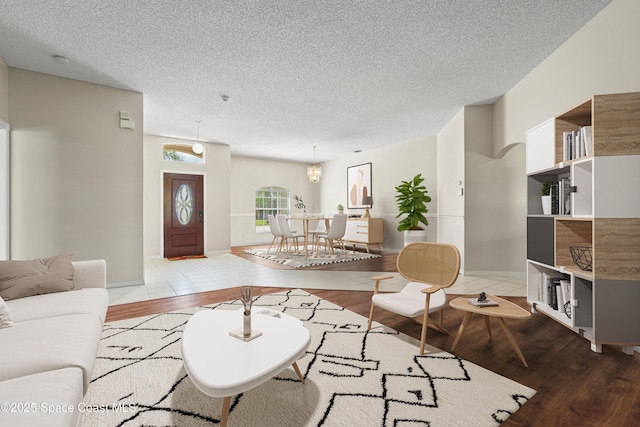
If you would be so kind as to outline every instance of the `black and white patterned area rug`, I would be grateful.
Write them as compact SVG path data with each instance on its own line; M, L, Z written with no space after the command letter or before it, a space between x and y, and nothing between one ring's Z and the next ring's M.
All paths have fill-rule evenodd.
M419 343L414 339L377 324L367 333L366 328L367 318L298 289L255 297L254 305L282 311L301 319L311 333L312 340L306 355L297 363L305 379L304 385L299 381L293 369L289 368L261 385L232 398L228 426L343 426L347 427L394 426L488 426L500 424L536 394L534 390L429 345L423 356L417 356ZM190 316L198 310L238 309L238 300L106 324L90 387L85 399L86 407L93 410L83 412L80 426L209 426L219 424L223 400L206 396L194 386L184 370L181 355L181 334Z
M325 250L314 251L310 248L307 257L302 249L297 253L293 251L288 252L284 251L280 251L276 256L274 247L268 254L268 248L258 249L244 250L244 252L275 262L295 268L301 268L313 266L355 261L374 258L378 258L382 255L348 250L340 250L336 249L333 254Z

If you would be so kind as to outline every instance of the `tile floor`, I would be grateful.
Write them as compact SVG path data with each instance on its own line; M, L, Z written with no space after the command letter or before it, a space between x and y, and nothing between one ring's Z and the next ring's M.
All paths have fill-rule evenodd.
M149 259L145 261L145 284L141 285L108 289L110 305L113 305L222 289L245 285L271 287L283 287L313 289L337 289L369 291L373 290L373 282L370 277L377 274L395 274L395 278L384 281L384 288L388 290L399 290L406 284L406 280L401 278L397 273L356 272L350 271L290 270L275 270L252 262L231 254L216 254L204 259L173 261L162 259ZM485 292L500 296L526 296L526 283L524 277L488 276L460 276L457 282L446 292L450 294L461 294Z

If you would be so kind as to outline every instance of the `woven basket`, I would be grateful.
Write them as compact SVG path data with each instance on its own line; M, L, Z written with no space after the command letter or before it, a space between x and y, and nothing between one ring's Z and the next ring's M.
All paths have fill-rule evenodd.
M589 246L570 246L570 251L573 262L582 270L587 271L592 271L592 248Z

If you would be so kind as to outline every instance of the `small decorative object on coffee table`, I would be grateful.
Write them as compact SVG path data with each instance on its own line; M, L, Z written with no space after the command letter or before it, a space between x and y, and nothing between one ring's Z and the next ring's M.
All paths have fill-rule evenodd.
M467 301L471 304L475 306L480 307L496 306L500 305L496 302L490 299L488 299L485 292L481 292L478 298L477 299L471 298Z
M262 335L262 332L251 328L251 309L252 305L251 288L247 286L240 289L242 303L244 307L243 316L243 328L233 330L229 332L230 335L236 338L246 341L250 341Z

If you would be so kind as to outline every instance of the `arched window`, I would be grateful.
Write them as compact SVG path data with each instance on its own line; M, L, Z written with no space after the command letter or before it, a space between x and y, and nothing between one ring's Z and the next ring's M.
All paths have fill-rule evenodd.
M256 212L255 216L256 230L257 233L270 233L267 216L270 214L282 214L289 215L290 210L289 201L290 190L278 187L263 187L256 190L255 206Z
M204 148L203 144L197 143L192 144L170 143L163 143L163 159L169 161L199 163L204 163Z

